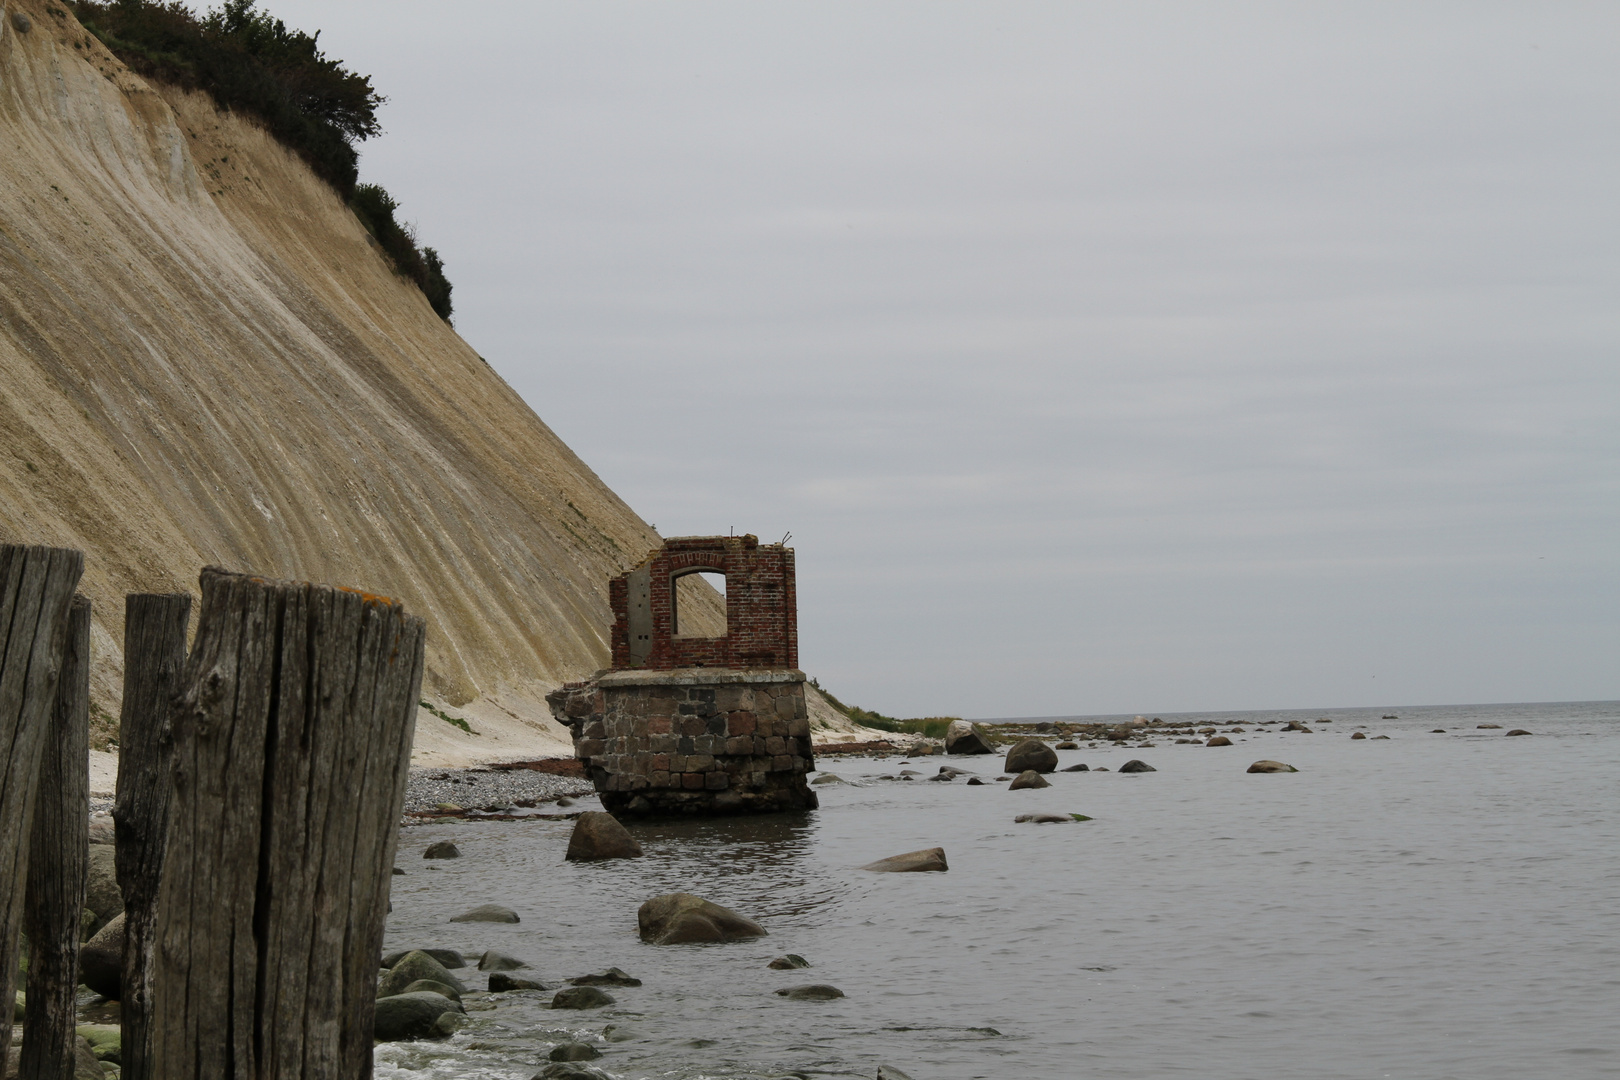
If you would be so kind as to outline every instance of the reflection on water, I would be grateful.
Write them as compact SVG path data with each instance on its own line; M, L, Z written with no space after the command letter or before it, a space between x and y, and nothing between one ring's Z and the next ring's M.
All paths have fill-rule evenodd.
M551 1012L548 993L468 994L470 1026L448 1042L379 1047L379 1077L529 1080L558 1041L592 1040L604 1075L627 1078L873 1077L886 1064L921 1080L1011 1076L1119 1080L1274 1080L1460 1076L1472 1080L1620 1076L1612 932L1613 882L1620 879L1620 706L1403 709L1400 721L1381 721L1378 710L1274 714L1283 721L1334 715L1392 737L1350 742L1351 723L1318 726L1317 735L1245 732L1232 747L1091 748L1059 756L1116 771L1054 775L1052 788L1012 793L1003 785L879 782L897 761L839 761L836 771L860 784L820 787L823 809L807 814L633 824L647 857L594 864L564 862L570 822L448 823L405 830L387 944L501 950L526 959L546 984L616 965L645 981L599 1012ZM725 945L653 947L638 941L635 910L647 897L676 890L696 893L762 922L770 937ZM949 874L871 874L856 868L878 858L938 844L948 850ZM448 923L452 914L491 901L519 911L517 925ZM838 985L846 998L788 1002L775 989L810 982ZM1094 821L1040 827L1012 821L1023 812L1088 813ZM1264 756L1298 765L1298 774L1246 775L1246 764ZM463 859L422 861L427 843L454 838ZM811 970L771 971L766 962L787 951L808 957ZM1536 738L1504 738L1485 721L1531 728ZM1116 767L1141 756L1160 771L1132 776ZM974 771L994 777L998 759L980 760Z

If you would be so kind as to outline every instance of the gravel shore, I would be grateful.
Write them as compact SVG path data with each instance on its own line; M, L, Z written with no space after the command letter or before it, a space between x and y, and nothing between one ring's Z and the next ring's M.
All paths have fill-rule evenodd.
M406 812L434 810L439 803L452 803L465 809L496 810L553 801L562 796L576 797L595 793L590 780L560 776L523 769L497 770L475 769L412 769L403 808Z

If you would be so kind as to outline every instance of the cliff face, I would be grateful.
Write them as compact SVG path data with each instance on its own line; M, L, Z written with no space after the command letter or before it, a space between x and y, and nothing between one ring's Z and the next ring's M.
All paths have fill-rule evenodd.
M0 538L83 548L95 618L95 703L103 725L118 711L125 592L192 590L203 564L360 587L398 597L429 623L426 696L485 731L477 738L423 715L418 742L465 743L475 757L524 752L526 737L567 745L541 700L549 687L604 666L608 655L606 582L659 542L650 529L584 465L392 268L336 194L249 119L217 111L208 97L155 86L130 73L55 3L11 0L0 29ZM23 34L10 16L20 11L33 26Z

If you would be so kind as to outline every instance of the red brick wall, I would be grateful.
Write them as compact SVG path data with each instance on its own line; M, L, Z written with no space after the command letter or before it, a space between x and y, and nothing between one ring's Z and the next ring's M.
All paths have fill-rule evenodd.
M643 669L706 667L794 669L798 668L794 550L781 545L760 545L754 535L738 537L703 537L671 539L640 564L650 570L652 645ZM719 570L726 575L727 634L716 639L674 636L673 592L676 575L696 568ZM610 601L614 615L612 668L630 668L628 621L628 573L610 581Z

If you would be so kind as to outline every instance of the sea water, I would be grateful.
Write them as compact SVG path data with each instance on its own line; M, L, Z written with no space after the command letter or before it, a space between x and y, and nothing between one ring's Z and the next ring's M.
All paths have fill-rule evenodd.
M1620 702L1162 716L1223 727L1300 719L1313 734L1251 728L1231 745L1100 746L1060 752L1060 768L1085 761L1094 771L1051 774L1049 789L1008 791L997 758L831 759L820 764L852 783L819 785L816 813L634 826L647 857L590 864L565 863L568 821L436 824L403 831L387 945L500 950L526 959L545 984L617 965L645 984L611 991L618 1003L588 1013L546 1009L549 993L469 994L469 1026L447 1042L381 1045L375 1054L380 1078L529 1078L560 1040L595 1041L603 1074L627 1078L874 1077L881 1064L920 1080L992 1077L1229 1080L1513 1080L1620 1076ZM691 891L760 921L770 936L732 944L653 947L638 940L636 910L649 896ZM947 851L948 873L875 874L857 868L881 857L935 845ZM491 901L520 912L518 925L449 923L452 914ZM847 995L831 1001L789 1001L773 991L802 983L831 983ZM925 781L945 760L983 776L983 786ZM1056 825L1015 824L1015 815L1030 812L1084 813L1094 820ZM445 838L461 847L459 860L423 861L422 849ZM810 960L810 970L769 970L767 961L790 951ZM1263 757L1296 765L1297 774L1246 774ZM606 1025L632 1029L635 1039L602 1041ZM1133 757L1155 766L1150 774L1116 772ZM481 991L484 974L457 972ZM915 780L879 780L911 768Z

